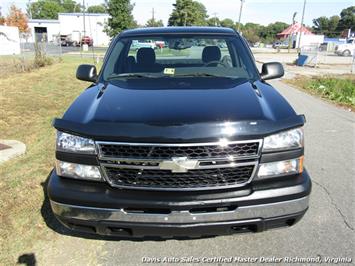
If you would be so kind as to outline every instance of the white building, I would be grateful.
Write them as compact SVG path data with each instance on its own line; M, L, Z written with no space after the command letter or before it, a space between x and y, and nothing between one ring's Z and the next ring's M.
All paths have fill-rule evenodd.
M85 13L85 21L84 18L83 13L58 13L58 20L49 20L35 19L29 20L28 24L31 30L31 36L29 40L31 42L41 40L42 36L47 35L47 42L57 42L59 35L66 35L80 33L80 36L90 36L93 40L95 46L106 46L110 43L110 38L104 31L104 26L107 22L109 15L107 14Z
M301 33L297 33L297 34L292 36L292 42L294 45L294 47L313 46L318 46L324 42L324 35L306 34ZM299 40L300 34L302 34L301 39L301 43L299 46Z
M107 22L109 15L107 14L85 13L85 35L90 36L93 40L95 46L106 46L109 44L110 38L104 31L104 26ZM84 37L84 18L82 13L59 13L58 18L60 25L61 34L70 34L73 32L80 32Z
M28 40L28 42L35 42L41 41L44 37L46 42L57 42L58 35L60 35L60 25L59 20L36 19L31 19L30 21L29 19L28 25L30 30L30 34Z

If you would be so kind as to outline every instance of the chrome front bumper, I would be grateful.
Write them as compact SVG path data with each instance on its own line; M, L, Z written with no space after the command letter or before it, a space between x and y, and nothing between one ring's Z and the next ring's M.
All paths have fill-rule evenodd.
M193 237L230 234L238 232L258 232L278 227L290 226L298 222L308 209L309 197L311 190L311 181L306 170L300 175L287 180L280 180L276 187L264 189L264 183L255 183L252 192L250 187L234 191L211 191L211 193L193 192L160 192L125 190L115 189L103 183L85 182L58 177L53 170L48 185L48 195L53 212L58 220L67 227L75 231L103 235L115 236L140 237Z
M185 224L204 223L223 222L240 220L263 219L267 219L277 217L290 215L302 212L308 208L309 196L308 196L297 199L273 203L238 207L234 210L230 211L199 213L192 213L188 211L173 211L169 214L149 213L132 213L128 212L123 209L114 209L90 207L70 205L51 201L52 211L59 217L65 219L70 219L101 222L118 222L141 223L175 224Z

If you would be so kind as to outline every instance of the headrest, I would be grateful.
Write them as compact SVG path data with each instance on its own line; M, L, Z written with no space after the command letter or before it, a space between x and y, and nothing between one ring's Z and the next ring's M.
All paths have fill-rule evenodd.
M156 59L154 49L150 48L140 48L137 53L137 64L144 65L151 65L155 63Z
M135 57L133 56L128 56L126 59L126 63L128 64L132 64L130 65L135 64L136 60L135 62Z
M208 46L204 48L202 54L202 60L205 64L206 63L213 61L219 61L221 58L221 52L218 46Z

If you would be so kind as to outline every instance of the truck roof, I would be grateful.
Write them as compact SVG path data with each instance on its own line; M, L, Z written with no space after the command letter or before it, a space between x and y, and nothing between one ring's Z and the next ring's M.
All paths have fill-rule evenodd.
M134 36L141 35L145 35L168 34L204 34L227 35L237 35L236 31L230 28L220 27L202 27L193 26L189 27L160 27L142 28L132 29L123 31L120 35L120 37Z

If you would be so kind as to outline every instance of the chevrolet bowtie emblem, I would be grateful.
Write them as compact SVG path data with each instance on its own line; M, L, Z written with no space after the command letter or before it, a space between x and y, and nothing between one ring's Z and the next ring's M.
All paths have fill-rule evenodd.
M175 173L184 173L188 171L188 170L197 169L199 165L199 161L197 160L188 160L187 157L174 157L170 160L168 160L160 162L159 167L162 170L170 170Z

